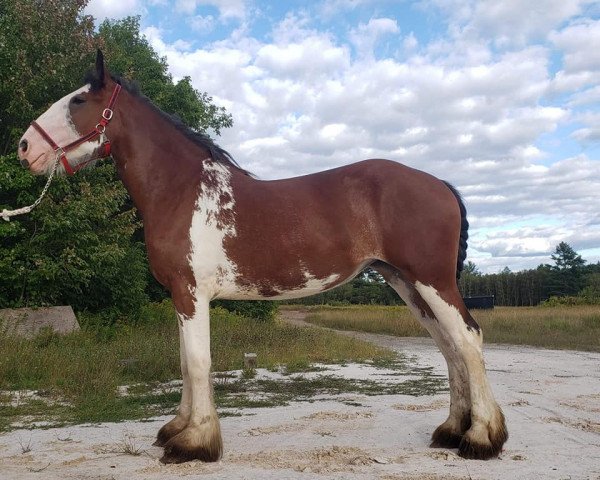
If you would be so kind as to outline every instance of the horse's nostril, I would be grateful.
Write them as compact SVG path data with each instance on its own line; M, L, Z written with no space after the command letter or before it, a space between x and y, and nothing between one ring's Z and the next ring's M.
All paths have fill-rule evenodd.
M22 152L26 152L28 148L28 144L27 140L23 139L24 140L21 140L19 144L19 148L20 148Z

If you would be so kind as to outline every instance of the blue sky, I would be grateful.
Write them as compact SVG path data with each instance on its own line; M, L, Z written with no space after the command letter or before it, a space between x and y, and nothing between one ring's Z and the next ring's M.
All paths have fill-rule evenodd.
M533 3L516 0L432 0L410 1L368 0L274 1L223 0L91 0L87 11L99 20L140 14L142 30L158 54L165 56L175 79L189 75L196 89L206 92L233 115L234 125L217 141L245 167L266 179L304 174L372 157L391 158L455 183L465 197L472 227L469 256L483 271L518 270L550 262L549 255L560 241L567 241L590 262L600 261L600 48L600 3L583 0L539 0Z

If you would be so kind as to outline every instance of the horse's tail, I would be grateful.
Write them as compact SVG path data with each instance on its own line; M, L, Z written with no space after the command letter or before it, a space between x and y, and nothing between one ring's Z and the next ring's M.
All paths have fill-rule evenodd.
M444 182L447 187L451 190L457 201L459 206L461 217L461 227L459 241L456 276L457 280L460 278L460 275L464 267L464 262L467 256L468 241L468 233L469 223L466 217L467 213L462 197L458 191L448 182Z

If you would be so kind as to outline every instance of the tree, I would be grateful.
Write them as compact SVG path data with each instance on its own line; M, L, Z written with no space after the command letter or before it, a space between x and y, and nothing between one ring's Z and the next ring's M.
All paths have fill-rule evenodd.
M82 10L88 1L82 0L0 0L0 156L15 151L17 141L27 125L48 107L48 103L56 100L74 89L74 85L79 84L86 67L90 63L94 45L93 19L83 15Z
M0 307L10 306L70 304L76 309L108 313L107 320L112 322L121 315L134 315L147 299L147 287L150 277L140 233L141 224L113 165L107 162L87 172L82 172L73 177L55 179L44 201L29 215L18 217L10 222L0 222ZM0 147L12 152L26 125L56 100L81 84L84 73L92 62L92 53L101 39L94 36L92 19L81 14L86 1L64 0L0 0ZM128 61L136 70L123 70L140 77L143 90L164 109L180 115L187 124L198 130L225 128L231 124L231 117L222 109L210 104L210 97L193 89L188 78L174 85L164 60L159 58L139 32L139 21L126 19L121 23L105 22L103 30L106 37L102 41L116 54L115 63ZM0 209L31 204L41 190L45 179L33 176L19 165L15 154L0 157Z
M555 252L551 255L551 259L555 262L555 269L560 271L569 270L573 271L581 269L586 262L570 245L565 242L561 242L555 247Z
M568 296L575 295L580 291L583 286L583 268L586 262L570 245L565 242L560 242L556 247L554 252L551 257L555 265L548 265L550 272L548 279L548 297L553 296Z
M481 275L481 271L478 268L475 263L471 261L467 261L464 265L462 273L467 274L475 275L477 276Z
M77 310L110 312L109 321L114 321L119 315L134 314L147 300L145 289L147 281L145 255L141 244L132 240L132 234L139 225L132 209L124 210L123 206L127 193L121 182L115 182L112 164L104 164L92 171L69 178L63 177L56 178L44 201L29 214L0 224L0 307L13 307L70 304ZM9 203L30 204L38 194L39 180L20 167L15 155L0 157L0 177L2 181L0 192L0 209Z
M145 95L164 111L179 116L184 123L194 130L204 132L210 128L219 136L221 129L232 127L232 117L224 109L213 104L210 96L193 88L190 77L185 77L174 84L172 77L168 71L168 65L165 57L159 57L144 36L140 34L139 17L127 17L118 21L106 20L99 26L99 37L110 70L130 80L135 80Z

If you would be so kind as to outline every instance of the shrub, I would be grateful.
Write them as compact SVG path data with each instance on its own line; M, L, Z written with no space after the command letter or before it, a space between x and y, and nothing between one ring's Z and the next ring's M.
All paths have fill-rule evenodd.
M244 301L222 300L217 300L212 303L213 306L223 308L238 315L263 321L271 321L275 318L278 308L277 304L272 301L265 301L261 300L257 301Z
M118 179L113 164L105 163L85 173L81 172L76 176L55 178L44 200L29 214L13 218L10 222L0 222L0 307L38 306L67 304L79 311L104 312L107 317L114 320L118 314L134 314L146 301L147 269L143 245L133 240L133 233L140 225L133 208L127 205L127 191ZM41 191L45 178L34 177L27 171L21 168L15 155L0 157L0 209L21 207L32 203Z

